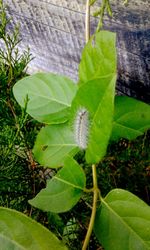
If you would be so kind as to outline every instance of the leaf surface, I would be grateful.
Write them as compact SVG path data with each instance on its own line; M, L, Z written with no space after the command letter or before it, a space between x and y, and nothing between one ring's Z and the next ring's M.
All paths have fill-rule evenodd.
M146 250L150 249L150 207L136 196L129 192L121 189L114 189L107 195L105 199L102 199L100 207L97 212L97 215L95 221L95 226L94 231L98 239L103 246L105 250Z
M67 123L63 124L56 125L50 125L42 128L37 137L33 150L34 155L37 161L42 165L46 167L52 167L54 168L62 166L65 158L68 155L74 155L77 151L77 146L74 140L74 135Z
M72 117L73 122L76 118L77 111L81 108L85 108L89 113L89 122L87 144L86 154L86 158L87 162L92 164L94 163L98 163L102 158L105 155L109 139L111 134L114 102L116 76L117 75L112 75L112 76L94 79L80 86L79 90L77 92L76 96L73 101L71 111L73 118ZM80 133L80 131L76 131L75 134Z
M65 77L49 73L38 73L31 76L26 77L22 79L16 83L13 89L14 96L21 107L25 108L26 99L28 99L27 106L27 113L31 115L35 119L41 122L49 124L56 123L61 123L65 122L68 118L69 111L72 100L76 94L77 86L69 79Z
M114 119L112 132L111 139L113 140L117 140L122 137L130 140L134 139L138 136L142 135L146 130L150 128L150 105L147 104L138 100L125 96L116 96L115 101L115 106Z
M64 167L51 179L53 180L48 181L47 186L45 189L41 190L39 194L33 199L29 201L30 204L36 207L45 211L48 211L56 213L65 212L71 209L79 200L85 187L86 181L84 173L82 169L78 163L70 157L67 157L64 163Z
M83 144L86 149L86 161L91 164L99 162L105 154L110 136L112 128L112 121L114 109L114 97L115 93L116 73L117 58L116 51L116 34L111 32L105 31L100 31L91 37L90 41L88 42L83 50L82 56L79 68L79 79L80 87L77 91L77 93L72 103L71 110L72 121L76 124L75 128L80 128L81 126L81 131L77 131L75 129L76 141L79 146ZM77 114L81 109L86 110L89 115L90 120L88 125L84 124L84 118L82 123L82 116L78 123L78 118ZM88 133L85 130L85 134L83 129L87 129ZM78 138L79 138L81 143L78 143ZM84 135L87 135L87 138L84 138ZM86 147L86 143L87 141L87 149Z
M30 218L21 213L11 209L1 207L0 210L0 249L3 250L36 250L50 250L48 249L55 250L59 249L62 250L67 250L67 249L62 243L62 242L57 239L56 236L44 227Z
M84 48L82 52L81 63L80 61L79 70L79 83L82 84L92 79L98 78L110 75L116 74L116 63L117 59L116 52L116 34L108 31L101 31L92 36L91 38Z

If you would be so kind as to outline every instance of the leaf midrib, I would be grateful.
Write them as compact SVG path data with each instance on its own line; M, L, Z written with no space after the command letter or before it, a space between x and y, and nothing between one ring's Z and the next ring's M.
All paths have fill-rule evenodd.
M116 124L127 129L132 131L139 132L140 134L143 132L140 130L145 128L145 126L141 127L139 131L139 129L135 129L128 126L122 124L118 122L114 121L113 124Z
M58 190L58 191L54 193L50 193L51 191L44 189L46 190L42 190L45 192L42 193L42 197L44 197L44 198L48 196L48 197L53 198L54 196L54 199L57 195L57 197L61 196L60 197L67 192L70 192L68 191L73 190L74 192L75 188L71 186L61 189L61 191ZM49 189L48 185L47 188ZM35 198L36 200L36 197Z
M125 113L118 115L117 116L115 119L116 122L123 119L126 119L134 114L138 114L136 113L140 114L141 113L139 110L139 113L136 109L136 111L127 111L127 113ZM145 110L147 111L144 111L144 114L148 114L147 113L149 114L149 111Z
M65 147L63 146L67 147L70 146L68 147L72 146L77 147L77 144L68 144L64 143L66 144L49 144L46 146L51 147L55 147L59 146L60 147ZM44 146L45 146L45 145L44 144ZM47 150L48 150L48 149L47 148ZM45 149L45 151L46 151L46 150Z
M83 192L84 186L83 188L72 183L70 183L70 182L60 178L56 176L52 177L57 180L70 186L71 187L82 190Z
M70 105L67 103L60 101L55 98L53 98L43 95L39 94L39 95L36 94L31 91L28 93L33 96L36 96L38 99L40 97L48 100L52 102L52 101L63 105L66 106L70 107L71 105L70 103ZM29 100L30 102L30 97Z

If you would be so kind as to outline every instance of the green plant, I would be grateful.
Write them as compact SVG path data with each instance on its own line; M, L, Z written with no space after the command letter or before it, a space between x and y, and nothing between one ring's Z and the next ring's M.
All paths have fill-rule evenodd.
M18 45L21 41L19 37L19 26L15 26L11 33L9 32L8 31L8 27L11 23L11 19L7 17L6 10L7 12L7 7L4 5L2 0L0 0L0 37L1 45L2 45L0 49L0 80L1 78L0 85L1 95L0 100L2 107L5 106L9 109L16 123L18 122L17 119L17 111L15 111L15 101L13 100L12 93L12 88L15 82L21 78L26 75L26 70L28 63L32 60L29 48L25 51L22 53L19 52Z
M15 27L11 34L7 30L9 23L10 25L11 19L8 19L6 13L7 7L4 5L2 0L0 0L0 39L3 45L3 46L0 50L0 74L4 76L5 82L7 82L7 87L10 88L13 82L21 77L26 67L31 60L31 56L29 48L21 54L20 55L17 45L22 41L19 37L19 26L15 26ZM0 78L3 79L3 77Z
M47 182L47 187L41 191L35 198L29 201L30 204L43 210L55 213L59 213L68 211L77 203L84 193L87 195L93 193L93 201L91 218L83 246L83 250L87 248L93 228L96 236L106 250L137 249L149 249L150 245L149 233L150 231L150 213L149 206L137 197L129 192L121 189L114 189L107 194L105 198L102 197L97 181L97 170L98 164L102 159L106 153L107 147L110 140L117 140L122 137L131 140L144 133L150 126L150 106L144 103L128 97L122 96L115 96L116 68L116 57L115 34L107 31L101 31L91 37L84 49L79 67L79 84L75 85L70 79L52 74L48 73L39 73L25 78L17 82L13 90L16 99L21 106L25 107L25 101L28 97L27 111L31 116L41 122L47 124L41 130L38 135L33 150L35 157L39 163L46 167L59 168L56 175L52 179ZM89 188L86 187L86 177L84 171L74 157L78 152L84 150L86 162L91 166L93 178L93 187ZM11 231L11 225L5 234L3 227L1 231L6 236L5 240L13 238L22 246L27 247L15 236L7 236ZM4 224L8 226L7 217L2 214L1 217ZM50 245L51 249L55 249L55 245ZM33 249L30 244L27 249ZM9 211L10 215L15 212ZM29 233L28 242L31 238ZM23 224L27 225L25 221Z
M99 17L99 20L96 31L98 32L102 28L103 24L104 15L106 14L111 17L113 16L113 12L111 7L110 0L102 0L101 3L100 7L94 12L93 16L98 17ZM86 7L87 9L86 14L87 12L87 18L86 16L87 23L89 23L90 15L89 16L90 11L90 7L94 5L97 1L98 0L87 0L87 7ZM126 0L122 2L124 3L122 4L126 5L128 4L128 0ZM86 25L87 34L89 33L88 30L89 32L89 27L87 26ZM87 39L89 39L89 35L86 35Z
M62 244L53 234L44 227L32 220L26 216L14 210L13 210L6 208L0 208L0 219L1 217L0 226L0 231L3 231L4 233L0 235L1 250L2 249L14 249L18 250L29 249L35 250L33 249L41 250L45 249L46 250L52 249L57 250L57 249L64 250L68 249L64 246Z
M19 44L21 41L19 31L19 25L15 26L11 26L12 19L7 17L7 6L0 0L0 45L1 43L0 52L0 171L0 205L13 207L23 211L23 205L27 199L28 194L32 193L32 181L33 183L32 174L32 155L31 150L36 132L36 127L27 114L24 108L22 110L13 97L12 88L17 81L27 75L26 73L27 65L32 59L29 48L22 52L18 49Z

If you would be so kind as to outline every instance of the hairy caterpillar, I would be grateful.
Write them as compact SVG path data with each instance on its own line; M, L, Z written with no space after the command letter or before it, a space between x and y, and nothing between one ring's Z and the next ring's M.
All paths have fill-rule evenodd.
M75 134L75 140L80 149L86 149L87 147L88 138L89 126L89 112L84 108L80 108L77 112L75 120L74 130Z

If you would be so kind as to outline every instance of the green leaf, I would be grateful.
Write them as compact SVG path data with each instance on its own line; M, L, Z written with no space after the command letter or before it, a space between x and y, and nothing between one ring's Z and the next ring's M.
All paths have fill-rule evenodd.
M103 158L106 153L107 147L111 133L112 127L112 120L114 108L114 101L115 89L116 77L114 77L106 87L105 85L105 90L101 93L103 93L102 97L99 101L99 104L92 120L92 123L90 128L89 141L85 156L88 163L97 163Z
M150 207L136 196L129 192L121 189L114 189L108 194L104 200L102 199L100 208L98 209L97 214L95 221L95 226L94 230L97 237L100 242L103 246L105 250L146 250L150 249Z
M86 157L86 161L91 164L99 162L105 154L110 136L112 127L112 120L114 105L115 86L116 78L116 62L117 60L115 42L116 44L116 34L106 31L101 31L92 37L83 50L82 57L79 69L79 83L81 84L74 99L72 103L71 112L72 119L75 124L78 119L76 120L77 114L80 109L87 109L87 112L89 112L90 120L90 126L83 124L82 128L89 130L89 135L87 139L83 141L87 141ZM80 134L80 140L82 140L81 136L88 134L80 131L75 131L75 135ZM76 138L77 145L79 145Z
M27 111L32 117L41 122L49 124L56 123L62 123L67 121L70 107L72 100L76 94L77 86L68 78L49 73L38 73L31 76L26 77L22 79L16 83L13 89L14 96L21 107L25 108L26 103L26 99L28 99L27 106Z
M47 212L48 220L48 224L51 224L53 228L55 231L56 232L58 233L59 232L62 236L65 225L64 219L58 214L57 213ZM63 241L64 243L64 238Z
M63 240L66 244L68 243L69 245L70 241L77 240L79 236L78 234L79 232L79 224L75 217L74 217L69 220L64 228L63 235Z
M70 157L67 157L65 161L64 166L52 179L53 180L48 181L47 186L45 189L41 190L39 194L33 199L29 201L30 204L36 207L45 211L48 211L56 213L65 212L71 209L79 200L82 194L82 192L85 187L85 183L86 181L84 173L82 169L78 163Z
M77 92L76 96L73 101L71 113L73 114L72 120L76 122L76 115L77 111L81 108L85 108L89 112L90 118L90 124L88 130L89 135L87 139L87 146L85 158L88 163L98 163L102 158L105 155L110 135L111 135L114 101L116 76L112 75L108 77L103 77L92 80L82 85ZM75 134L81 133L79 131L75 131ZM83 135L84 137L84 132Z
M56 236L49 231L44 227L38 223L21 213L7 208L2 208L1 206L0 211L0 249L3 250L36 250L48 250L50 249L55 250L59 249L64 250L68 249L56 238Z
M53 167L53 168L62 166L65 158L68 154L73 156L77 151L77 146L74 140L74 135L67 123L63 124L55 125L50 125L42 128L37 137L33 150L34 155L37 161L42 165L46 167Z
M92 79L106 76L116 74L116 63L117 59L116 50L116 34L108 31L99 31L101 32L97 33L93 36L91 38L84 48L82 54L81 61L79 67L79 83L81 84L88 81Z
M113 140L117 140L122 137L130 140L134 139L138 136L142 135L146 130L150 128L150 105L147 104L138 100L129 97L123 96L117 96L115 99L115 109L113 127L111 138Z
M2 246L1 250L7 250L5 249L9 250L13 250L11 249L16 250L22 250L26 249L22 247L23 246L18 245L18 243L12 240L11 240L3 235L0 234L0 245Z

